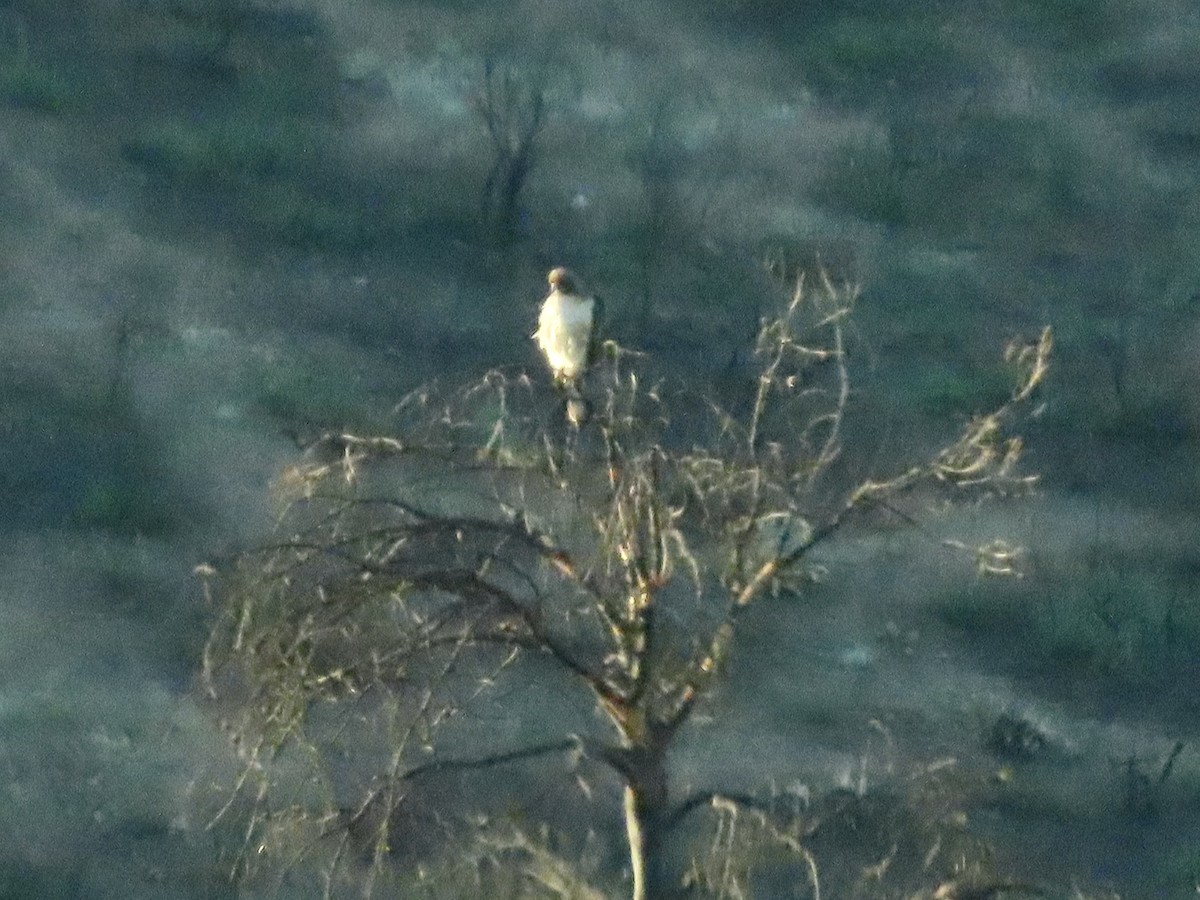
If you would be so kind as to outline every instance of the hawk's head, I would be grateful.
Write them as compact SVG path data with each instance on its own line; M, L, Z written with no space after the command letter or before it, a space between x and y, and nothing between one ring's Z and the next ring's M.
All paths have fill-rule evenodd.
M579 285L578 281L572 272L568 269L564 267L556 267L549 272L547 280L552 290L556 290L568 294L579 294Z

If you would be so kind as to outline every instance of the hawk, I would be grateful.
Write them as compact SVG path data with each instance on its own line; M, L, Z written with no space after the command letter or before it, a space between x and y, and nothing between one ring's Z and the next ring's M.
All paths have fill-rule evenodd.
M532 336L547 362L557 387L565 395L566 415L569 422L576 427L583 425L590 415L589 405L583 394L583 383L587 370L596 358L599 346L599 326L603 305L597 297L587 295L575 275L565 268L557 266L548 273L548 282L551 289L541 306L537 330Z

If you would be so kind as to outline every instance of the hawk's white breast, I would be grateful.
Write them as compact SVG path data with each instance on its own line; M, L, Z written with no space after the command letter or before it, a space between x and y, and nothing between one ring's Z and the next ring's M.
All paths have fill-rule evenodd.
M593 324L594 300L555 290L544 300L539 317L538 328L533 336L555 376L562 379L574 379L582 374L587 364L590 335Z

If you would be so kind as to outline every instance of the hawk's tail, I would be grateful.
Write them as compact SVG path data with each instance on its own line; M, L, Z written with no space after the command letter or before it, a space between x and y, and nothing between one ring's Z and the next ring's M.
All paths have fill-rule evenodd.
M590 419L592 412L592 406L583 393L581 384L579 380L565 380L559 383L564 396L565 417L568 423L576 428L581 428Z

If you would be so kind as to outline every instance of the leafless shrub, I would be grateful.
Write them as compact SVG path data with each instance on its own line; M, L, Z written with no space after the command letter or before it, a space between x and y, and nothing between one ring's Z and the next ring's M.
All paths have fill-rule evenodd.
M535 165L537 139L545 124L546 104L544 88L525 79L512 67L500 65L490 58L484 62L482 85L470 99L471 105L487 131L493 157L481 194L481 212L485 226L499 237L512 237L518 225L519 197Z
M643 116L646 124L625 157L638 186L637 219L632 224L632 258L638 274L637 320L643 328L650 323L657 298L668 280L680 248L703 241L707 226L737 168L739 132L725 115L716 118L725 123L721 131L699 142L686 133L684 123L707 113L708 98L697 94L693 84L667 84Z

